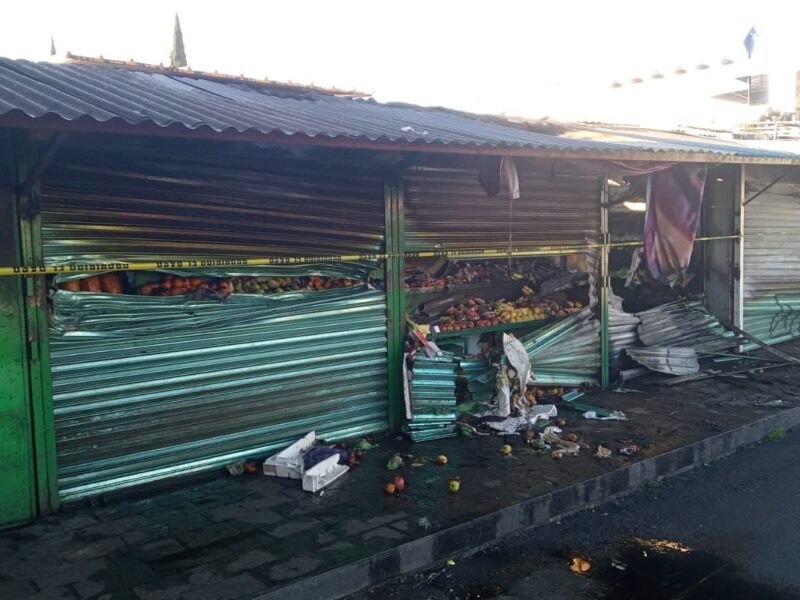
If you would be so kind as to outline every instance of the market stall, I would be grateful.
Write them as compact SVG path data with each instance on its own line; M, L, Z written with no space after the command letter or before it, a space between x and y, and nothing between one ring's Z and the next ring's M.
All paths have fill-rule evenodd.
M185 156L183 145L143 144L139 147L109 146L100 151L82 144L63 150L42 184L42 232L45 261L50 264L90 261L161 260L161 270L59 275L51 283L50 355L60 498L72 499L228 464L252 456L264 456L312 429L333 440L387 428L386 300L378 261L245 268L225 257L375 253L383 250L383 180L369 170L294 161L197 152ZM170 267L172 258L217 257L216 266L184 272Z

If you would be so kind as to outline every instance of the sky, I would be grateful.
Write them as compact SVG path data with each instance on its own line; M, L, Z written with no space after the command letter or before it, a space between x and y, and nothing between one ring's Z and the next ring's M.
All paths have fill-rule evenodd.
M52 33L58 52L152 63L168 62L175 11L180 14L187 57L191 68L367 91L380 100L447 106L469 111L539 118L610 120L621 122L652 121L667 110L671 119L692 118L691 111L712 111L689 96L713 80L729 80L748 63L742 41L752 25L759 31L755 59L771 67L800 54L800 2L789 0L676 0L660 3L624 0L590 1L564 0L558 2L413 0L398 2L340 0L335 2L303 0L277 2L150 0L131 2L6 0L0 25L0 56L46 60ZM689 74L615 90L609 83L658 72L672 74L679 65L689 68ZM714 66L712 74L692 71L691 66L704 63ZM718 67L723 56L736 61L731 67Z

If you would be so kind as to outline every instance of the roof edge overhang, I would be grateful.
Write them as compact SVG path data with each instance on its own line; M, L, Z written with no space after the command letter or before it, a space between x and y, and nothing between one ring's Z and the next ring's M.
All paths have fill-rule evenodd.
M100 121L85 116L71 121L52 114L34 118L19 111L13 111L0 116L0 128L26 129L41 131L145 136L181 139L195 139L248 142L317 147L356 149L391 152L403 152L462 155L507 156L578 160L597 160L700 163L800 165L800 158L780 157L758 157L709 152L645 151L611 149L607 150L564 150L518 146L483 144L451 144L403 141L357 137L291 134L280 132L263 132L256 130L240 131L233 129L220 131L204 126L192 129L176 123L166 127L150 122L131 124L119 119Z

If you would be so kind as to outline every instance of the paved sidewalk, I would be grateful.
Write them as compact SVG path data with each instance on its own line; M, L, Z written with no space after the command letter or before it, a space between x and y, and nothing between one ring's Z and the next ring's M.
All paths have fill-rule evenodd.
M336 488L316 497L301 491L299 482L254 476L230 477L224 475L145 498L110 501L105 505L73 507L35 523L0 534L0 599L38 599L237 599L248 598L352 562L523 501L619 468L781 411L753 405L754 401L781 399L800 407L800 369L786 368L744 380L698 382L675 389L650 388L646 394L595 393L584 400L628 412L627 422L586 421L577 412L561 411L569 419L567 428L593 449L599 442L616 450L625 440L636 439L645 449L639 459L618 456L598 462L586 448L577 456L556 461L509 439L515 449L510 460L500 453L501 437L463 438L414 445L388 436ZM446 468L430 463L420 468L403 468L409 486L401 498L383 494L383 483L391 479L384 466L394 450L429 458L444 452L450 460ZM462 478L462 491L454 496L447 491L447 479L456 473Z

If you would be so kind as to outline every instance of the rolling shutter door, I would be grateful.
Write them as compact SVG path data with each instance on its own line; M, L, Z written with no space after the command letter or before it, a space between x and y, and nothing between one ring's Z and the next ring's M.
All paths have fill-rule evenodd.
M409 251L468 248L504 248L508 246L510 230L514 247L559 244L584 244L587 237L596 238L600 230L599 177L590 175L558 174L539 173L519 168L521 198L513 202L513 214L509 217L508 200L504 190L494 197L488 196L478 182L478 171L470 169L426 169L411 171L405 181L405 249Z
M310 429L330 438L358 435L383 429L387 426L386 301L384 292L360 285L349 288L266 296L234 295L224 302L56 291L50 342L59 485L62 497L67 500L227 464L251 456L262 456L293 441ZM42 191L43 240L47 263L91 258L148 260L153 257L300 254L383 251L383 177L367 172L288 162L258 168L161 159L128 152L110 155L78 151L61 153L64 158L50 170ZM370 265L320 265L319 274L363 274Z
M800 335L800 183L780 181L756 197L745 206L744 281L744 320L745 330L770 343L785 341ZM746 173L746 198L753 196L771 183L784 172L785 168L760 169L748 166Z

